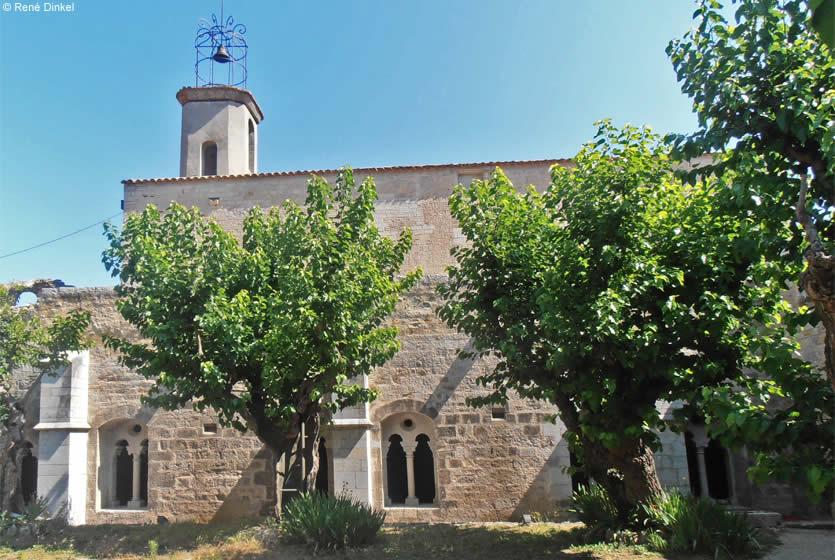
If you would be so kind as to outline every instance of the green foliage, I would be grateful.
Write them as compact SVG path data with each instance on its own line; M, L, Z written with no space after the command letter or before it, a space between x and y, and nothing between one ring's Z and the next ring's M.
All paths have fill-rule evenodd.
M835 49L835 0L807 0L812 12L812 24L816 31L820 34L822 41L828 45L831 49Z
M470 401L477 405L504 400L511 389L526 397L547 399L557 405L572 444L587 465L590 456L575 444L599 444L611 451L631 440L657 447L657 431L669 427L656 408L658 400L686 402L682 417L695 415L707 389L727 391L748 380L743 369L800 376L812 373L795 354L797 346L790 338L795 313L783 299L782 263L769 257L770 245L758 242L762 228L771 228L781 240L791 237L788 222L778 232L772 223L752 213L741 218L718 210L715 201L732 187L721 177L686 185L676 178L667 148L649 130L630 127L618 129L603 121L593 142L583 147L570 167L553 167L551 185L544 194L531 188L519 193L499 169L487 180L456 187L449 208L470 243L454 250L456 265L449 269L450 282L440 290L445 302L439 314L447 323L471 336L475 355L494 354L499 358L497 368L477 379L493 393ZM760 411L762 402L748 404Z
M366 546L372 542L385 521L385 512L376 510L370 506L346 494L341 494L335 497L327 496L318 492L310 492L302 495L288 505L280 527L290 540L306 544L316 550L338 550Z
M154 560L157 558L159 551L159 543L155 540L152 539L148 541L148 557Z
M577 515L578 519L586 525L587 529L585 540L589 542L601 541L607 532L623 529L621 517L616 506L604 488L596 483L589 486L581 486L572 495L572 504L570 510Z
M638 512L638 518L649 532L646 538L648 544L651 548L660 552L681 552L710 554L716 557L720 554L736 557L740 555L746 556L758 552L761 548L758 531L750 523L744 515L729 511L716 502L708 499L684 496L677 492L661 494L649 502L641 505Z
M810 8L803 0L738 0L733 22L728 21L715 0L701 0L694 16L697 26L682 39L671 42L667 49L685 94L691 97L700 127L693 135L671 135L674 156L685 159L711 152L716 156L687 174L690 181L707 172L717 174L729 187L717 192L712 213L727 220L754 222L759 226L746 232L743 240L778 265L770 268L775 283L812 277L801 274L804 250L811 245L821 254L832 254L835 240L832 209L835 202L835 64L832 53L812 27ZM816 371L786 367L783 354L775 355L762 344L760 364L750 366L768 377L747 377L741 384L702 388L703 414L712 433L730 447L746 445L756 461L750 473L758 482L767 478L804 483L813 499L832 490L834 468L832 443L835 435L832 419L833 391ZM832 324L830 301L816 300L817 315L803 305L793 317L786 316L790 332L799 324L825 319L824 324ZM811 177L810 191L802 207L810 217L805 226L816 231L817 241L797 227L786 228L795 221L795 205L799 204L801 173ZM822 278L831 278L831 270L823 270ZM824 5L812 1L812 8L824 9ZM826 367L831 381L832 363Z
M44 371L54 370L56 366L66 363L66 351L85 349L90 343L85 335L90 319L89 313L77 310L55 318L51 323L46 323L37 315L33 307L16 307L17 298L23 288L14 284L0 287L0 396L0 423L4 423L9 417L11 403L11 377L14 370L22 366L32 366Z
M102 256L107 269L120 278L118 310L140 332L141 342L107 338L107 346L121 353L121 362L155 382L146 403L171 409L189 404L199 410L214 408L223 423L241 430L249 429L274 450L280 450L301 431L299 426L325 409L335 410L371 400L375 392L351 381L388 361L398 350L397 329L385 323L402 294L418 281L420 271L398 276L412 241L407 230L395 241L382 236L373 222L376 188L370 177L357 187L350 169L341 171L334 186L315 176L309 180L305 207L289 202L266 213L255 207L244 219L242 243L218 224L201 216L199 211L172 204L164 214L153 206L127 217L121 232L109 227L106 231L111 246Z

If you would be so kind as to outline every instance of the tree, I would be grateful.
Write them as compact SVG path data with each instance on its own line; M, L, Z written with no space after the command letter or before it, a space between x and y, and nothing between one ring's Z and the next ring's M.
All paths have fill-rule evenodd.
M816 31L820 34L821 38L831 49L835 49L835 0L807 0L812 12L812 24Z
M384 324L401 296L421 276L418 270L399 278L398 274L411 244L411 233L405 230L396 242L381 235L374 223L375 185L370 177L357 188L351 170L340 171L334 188L319 176L309 179L305 208L289 202L266 213L256 207L245 216L242 242L195 210L172 204L164 215L153 206L127 218L121 232L107 228L110 247L103 256L105 267L120 278L118 308L123 317L140 331L141 342L110 338L107 345L121 352L122 363L155 382L145 403L170 410L190 404L197 410L214 409L223 424L254 433L274 454L273 467L282 459L285 467L277 484L293 489L310 489L318 468L317 452L321 414L374 399L374 391L350 381L387 362L399 349L396 327Z
M66 364L66 352L86 349L90 343L85 334L90 320L89 313L79 310L72 311L47 323L29 306L18 307L17 303L21 293L54 286L54 281L34 281L0 286L0 439L4 453L0 461L0 491L10 493L4 505L8 510L19 511L23 504L18 471L20 454L23 450L23 431L26 420L25 412L19 402L19 395L15 388L14 374L19 368L28 366L46 374Z
M686 186L675 177L667 148L649 130L627 127L619 130L604 120L594 140L580 150L571 167L552 167L552 181L546 192L517 192L499 169L487 180L456 187L449 206L469 243L454 250L456 264L449 268L449 283L439 289L445 301L439 313L445 323L471 336L475 355L496 355L497 368L477 380L492 393L470 401L473 406L504 401L512 389L524 397L548 400L555 404L585 471L610 492L624 520L637 503L660 491L652 452L659 447L658 431L669 427L657 409L658 401L684 402L683 416L695 414L704 387L723 388L744 381L743 368L799 372L809 367L791 354L797 345L785 335L792 310L782 297L776 262L763 257L763 247L750 241L765 224L754 215L739 220L716 215L712 207L714 195L728 186L715 177Z
M693 171L691 177L700 173L735 173L734 187L743 199L754 197L764 203L756 211L778 224L785 219L785 205L794 206L799 235L782 247L784 261L805 259L806 269L799 278L800 287L811 300L826 330L826 374L835 388L835 272L833 210L835 203L835 64L832 53L813 29L809 7L803 0L739 0L733 25L726 20L716 0L702 0L693 16L698 26L679 40L672 41L667 49L684 93L692 98L700 129L690 135L672 135L676 156L685 159L711 152L718 154L713 162Z
M755 214L764 226L748 240L766 249L767 258L782 264L774 279L797 282L813 304L814 315L801 304L794 325L822 320L825 330L825 368L829 384L816 371L762 370L768 377L751 376L735 387L705 388L702 397L703 413L711 423L712 435L730 446L745 446L756 459L749 473L755 480L774 479L803 483L814 500L831 491L833 482L833 355L835 327L835 261L832 257L833 234L832 212L835 180L835 66L830 50L813 29L807 5L803 1L745 0L738 3L733 26L725 19L716 2L704 0L693 15L699 25L681 40L671 42L667 49L685 93L693 98L700 129L691 135L671 135L675 156L682 159L713 151L712 161L685 174L690 181L707 172L722 176L730 188L718 192L714 206L732 220ZM800 224L787 239L784 234L786 222ZM825 17L827 7L812 1L820 17Z

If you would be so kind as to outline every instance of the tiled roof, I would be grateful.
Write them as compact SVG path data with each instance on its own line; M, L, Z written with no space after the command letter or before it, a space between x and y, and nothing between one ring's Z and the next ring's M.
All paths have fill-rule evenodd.
M320 169L316 170L303 170L268 172L227 175L176 177L154 178L136 178L126 179L121 182L125 185L177 182L206 181L269 177L295 176L317 174L319 175L337 173L340 169ZM508 166L513 165L567 163L571 160L559 158L561 159L546 159L460 163L370 167L364 168L353 168L354 172L363 174L381 172L423 170L428 169Z

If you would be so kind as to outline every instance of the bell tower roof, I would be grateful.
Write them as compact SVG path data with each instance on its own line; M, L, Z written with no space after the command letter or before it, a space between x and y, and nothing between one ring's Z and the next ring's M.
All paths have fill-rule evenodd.
M191 102L203 102L222 101L237 103L246 106L255 122L257 124L263 120L264 116L263 112L251 92L242 88L231 86L216 85L214 86L192 87L183 87L177 92L176 97L179 102L183 106Z

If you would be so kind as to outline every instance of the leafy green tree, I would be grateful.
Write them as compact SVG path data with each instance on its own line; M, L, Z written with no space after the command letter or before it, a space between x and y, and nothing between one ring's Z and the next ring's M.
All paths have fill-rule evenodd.
M120 277L118 310L139 331L141 342L110 338L105 343L121 353L123 364L156 381L145 402L171 410L190 404L197 410L214 409L223 424L252 432L274 453L274 468L282 460L280 488L308 489L318 469L317 451L321 413L372 400L375 392L351 381L388 361L399 349L396 328L385 323L402 294L417 282L420 270L398 277L411 243L411 233L405 230L396 242L381 235L374 223L375 185L370 177L356 189L352 171L342 170L334 187L318 176L309 180L305 208L289 202L266 213L256 207L245 217L242 243L219 225L202 217L198 210L172 204L164 215L151 205L141 213L128 216L121 231L107 229L110 246L103 258L107 269Z
M835 0L807 0L812 12L812 22L813 26L820 35L822 39L831 49L835 49Z
M0 471L5 479L0 485L0 489L9 489L11 494L5 504L9 509L18 510L23 506L20 489L16 483L6 485L7 480L18 480L17 472L18 456L22 449L25 418L24 411L18 401L19 396L14 388L14 372L19 368L29 366L47 374L66 363L66 352L85 349L90 343L85 334L90 320L89 313L79 310L72 311L47 323L31 306L18 307L17 302L23 292L40 289L53 284L44 280L28 283L16 283L0 286L0 441L3 447L3 456L0 460Z
M475 355L496 355L497 368L477 380L492 393L470 401L473 406L504 401L512 389L525 397L544 399L555 404L585 471L609 491L624 519L638 502L660 492L652 451L659 447L658 431L669 427L657 408L659 401L684 402L682 417L695 415L705 387L724 389L746 381L743 369L804 375L810 367L793 355L796 345L786 333L794 312L782 298L781 263L763 257L764 248L752 241L767 224L753 214L743 220L717 214L712 206L715 195L729 186L716 177L687 186L675 177L667 148L649 130L627 127L618 130L604 120L594 140L580 150L572 166L552 168L552 182L546 192L517 191L499 169L487 180L456 187L449 203L469 243L454 250L456 264L449 269L449 283L439 289L445 301L439 315L448 325L471 336ZM791 236L786 224L782 236Z
M835 204L835 64L831 51L813 28L809 5L803 0L739 0L733 23L728 22L716 0L702 0L694 15L697 26L680 40L672 41L667 49L684 93L691 97L700 128L693 134L672 136L676 156L686 159L715 152L716 160L693 171L691 177L701 173L734 173L734 187L740 201L755 200L761 203L753 211L772 221L777 232L786 218L786 208L794 208L794 220L799 224L798 235L780 248L785 262L805 260L806 268L798 283L812 302L826 330L826 373L835 388L835 273L833 211ZM824 5L813 2L820 10ZM774 235L766 229L764 235Z

